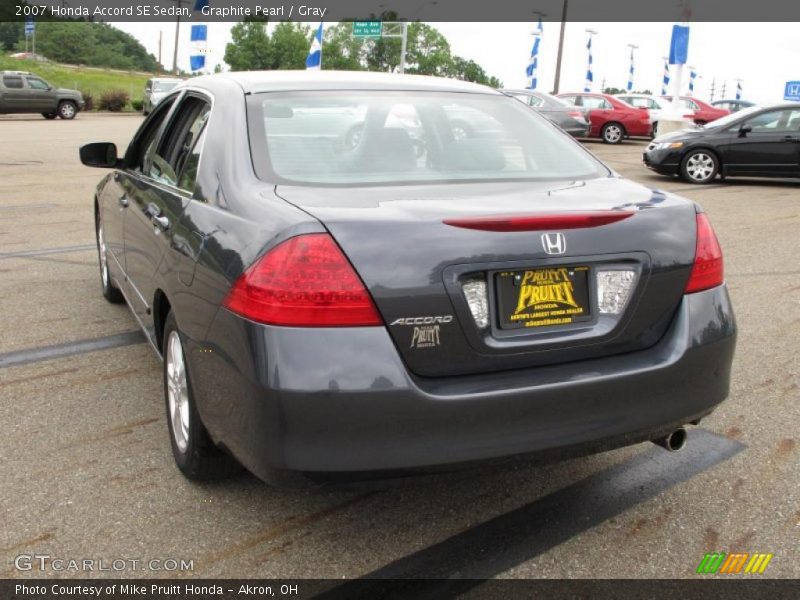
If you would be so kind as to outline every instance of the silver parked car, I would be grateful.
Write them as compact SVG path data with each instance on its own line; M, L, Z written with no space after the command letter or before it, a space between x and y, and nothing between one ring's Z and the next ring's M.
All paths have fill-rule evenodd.
M144 116L149 114L158 103L172 90L184 80L177 78L151 78L146 82L142 108Z

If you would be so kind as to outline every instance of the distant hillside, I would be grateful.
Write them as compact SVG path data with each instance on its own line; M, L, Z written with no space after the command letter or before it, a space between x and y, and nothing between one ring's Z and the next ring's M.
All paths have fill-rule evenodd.
M158 70L159 66L154 56L148 53L142 44L131 35L104 23L77 21L62 21L48 22L38 21L36 25L36 52L56 62L70 64L153 72ZM0 22L0 44L6 52L24 50L24 25L19 22Z

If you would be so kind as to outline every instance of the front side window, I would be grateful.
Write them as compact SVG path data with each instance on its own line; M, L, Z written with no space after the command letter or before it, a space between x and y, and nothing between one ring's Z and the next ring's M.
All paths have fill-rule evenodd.
M40 90L49 90L49 85L41 79L28 77L27 80L29 88Z
M784 109L763 113L746 121L743 125L751 128L752 132L757 133L790 132L797 132L800 127L800 110Z
M166 119L175 100L174 96L173 98L168 98L161 102L148 117L137 132L126 153L125 162L127 168L133 171L143 173L146 157L152 152L158 137L159 132Z
M19 89L23 88L23 81L21 77L17 76L4 76L3 81L4 87L11 89Z
M549 126L546 121L511 98L486 94L423 92L326 92L271 93L253 96L249 102L250 122L254 123L251 141L257 173L266 180L274 177L293 182L312 184L358 184L503 180L573 179L597 177L608 172L566 135Z

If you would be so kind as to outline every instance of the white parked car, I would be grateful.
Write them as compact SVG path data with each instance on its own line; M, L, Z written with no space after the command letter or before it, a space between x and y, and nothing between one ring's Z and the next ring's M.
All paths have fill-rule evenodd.
M615 95L621 100L635 107L648 109L652 126L652 136L657 137L658 122L662 114L670 112L670 108L669 101L663 98L651 95L631 93ZM691 121L694 115L693 111L687 111L681 116Z

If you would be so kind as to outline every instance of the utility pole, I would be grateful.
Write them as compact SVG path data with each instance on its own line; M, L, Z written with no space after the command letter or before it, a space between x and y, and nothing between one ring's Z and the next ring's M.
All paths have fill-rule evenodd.
M174 45L173 56L173 73L177 76L179 71L178 66L178 49L179 43L180 21L180 10L176 16L176 24ZM188 3L188 0L169 0L176 4L179 9L180 9L183 4Z
M715 76L712 79L712 81L710 91L710 101L714 102L715 96L716 79Z
M561 23L557 56L556 69L553 90L553 94L557 94L559 91L563 50L565 35L565 28L567 19L568 5L568 0L563 0L562 9Z
M726 81L723 81L721 96L723 99L726 98Z
M163 34L163 30L159 30L158 49L158 62L163 68L162 57L162 46Z
M407 47L408 27L408 22L403 20L402 25L401 52L399 68L399 73L403 74L405 70L406 60Z

